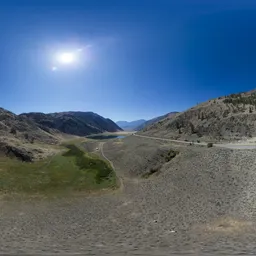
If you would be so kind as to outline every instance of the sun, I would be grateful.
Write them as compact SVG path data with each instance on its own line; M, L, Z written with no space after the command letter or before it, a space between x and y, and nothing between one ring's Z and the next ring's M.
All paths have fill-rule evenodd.
M57 57L58 62L62 64L70 64L74 62L75 62L75 54L73 53L68 52L64 52L64 53L59 54Z

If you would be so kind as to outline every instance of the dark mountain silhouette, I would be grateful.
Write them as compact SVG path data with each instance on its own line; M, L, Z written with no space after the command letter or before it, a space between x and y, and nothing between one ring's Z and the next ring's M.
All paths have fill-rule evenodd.
M112 120L103 117L95 113L91 112L77 112L73 111L71 112L65 112L45 114L43 113L29 113L21 114L20 117L25 117L34 122L42 129L48 132L52 129L57 130L64 133L81 136L84 136L96 133L109 132L115 132L123 130L116 124Z

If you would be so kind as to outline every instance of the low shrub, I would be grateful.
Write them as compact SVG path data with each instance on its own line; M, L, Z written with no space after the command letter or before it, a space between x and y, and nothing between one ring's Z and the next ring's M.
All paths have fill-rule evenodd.
M177 151L175 151L171 149L170 151L169 149L167 156L165 157L165 161L168 162L172 159L178 154L180 153Z
M213 147L213 143L207 143L207 147L209 148Z

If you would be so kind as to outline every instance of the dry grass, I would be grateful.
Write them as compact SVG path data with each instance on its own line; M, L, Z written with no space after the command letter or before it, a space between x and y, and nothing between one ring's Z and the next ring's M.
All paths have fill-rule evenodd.
M208 232L220 232L225 233L236 234L239 232L243 232L245 231L252 226L252 223L253 222L236 219L229 217L224 217L226 218L222 218L208 224L206 226L205 230Z
M122 171L125 175L129 176L133 176L140 177L146 175L146 176L154 169L160 169L162 165L166 162L165 158L168 154L169 146L164 146L164 143L158 141L147 139L141 139L134 136L129 136L129 137L122 139L122 144L115 141L109 141L104 144L104 149L108 157L115 163L115 167Z

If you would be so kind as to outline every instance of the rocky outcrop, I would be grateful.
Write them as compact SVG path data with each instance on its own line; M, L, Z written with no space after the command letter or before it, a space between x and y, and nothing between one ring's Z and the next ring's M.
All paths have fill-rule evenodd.
M28 162L32 162L34 160L34 156L33 153L24 147L21 147L6 143L2 142L0 142L0 153L5 156L7 156L13 158L13 157L18 159L22 161Z
M10 138L14 138L18 139L22 141L33 143L34 141L38 141L43 143L54 144L58 141L53 134L44 131L34 122L29 119L25 116L20 116L6 110L2 108L0 108L0 136L3 137Z

